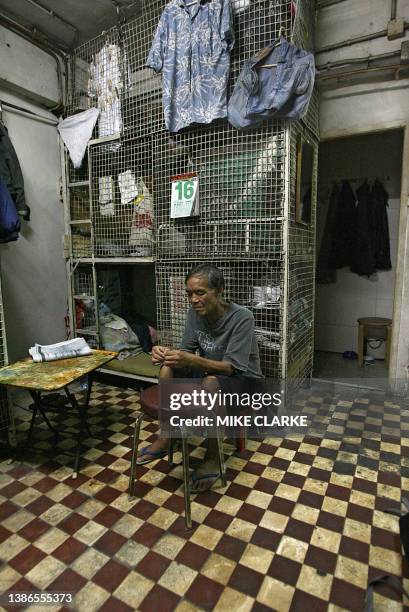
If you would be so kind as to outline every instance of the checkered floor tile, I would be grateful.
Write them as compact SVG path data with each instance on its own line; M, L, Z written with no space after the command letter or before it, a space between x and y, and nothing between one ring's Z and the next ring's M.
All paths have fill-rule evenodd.
M382 511L388 506L398 507L402 490L409 490L409 412L407 406L378 396L332 397L305 392L304 410L327 430L326 436L248 441L246 450L240 454L226 442L228 486L223 489L216 489L196 496L192 504L193 530L185 530L181 465L170 469L166 459L138 468L137 500L128 501L127 490L133 425L139 406L137 392L96 384L87 422L97 437L86 440L80 476L73 480L70 453L75 442L67 437L52 446L53 434L40 425L34 431L35 446L11 465L6 459L0 465L0 587L2 608L9 609L4 594L30 591L73 592L75 610L127 611L257 610L362 610L367 582L383 572L399 577L408 590L409 572L402 559L397 518ZM402 598L386 586L376 588L375 607L379 610L402 610ZM145 444L155 437L156 425L147 421L141 435ZM192 447L192 466L197 465L205 451L200 445ZM19 420L19 437L22 441L30 419L29 413ZM75 425L75 419L64 418L64 427Z

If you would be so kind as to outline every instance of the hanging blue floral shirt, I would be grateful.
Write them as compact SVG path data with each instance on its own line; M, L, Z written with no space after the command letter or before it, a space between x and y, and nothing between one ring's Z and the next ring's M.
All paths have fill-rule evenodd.
M194 3L190 0L171 0L165 8L159 22L146 65L159 73L162 69L163 91L163 101L165 124L169 131L176 132L193 123L211 123L215 118L227 117L227 89L230 67L230 52L234 43L232 16L230 0L213 0Z

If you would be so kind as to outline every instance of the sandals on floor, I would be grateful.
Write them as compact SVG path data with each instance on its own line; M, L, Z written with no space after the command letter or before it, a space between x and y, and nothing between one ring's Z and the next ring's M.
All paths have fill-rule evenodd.
M189 487L191 493L198 493L210 490L217 481L221 476L219 472L215 473L211 473L200 475L199 476L194 472L191 476Z
M153 461L155 461L164 457L168 455L168 450L150 451L150 446L144 447L141 451L140 456L137 458L136 463L138 465L143 465Z

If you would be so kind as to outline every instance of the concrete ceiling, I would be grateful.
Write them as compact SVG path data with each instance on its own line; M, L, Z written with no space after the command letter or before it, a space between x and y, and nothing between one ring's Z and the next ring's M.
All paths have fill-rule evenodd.
M103 30L109 29L118 22L118 10L121 19L133 17L138 14L142 0L11 0L0 0L0 20L4 16L32 31L39 40L44 35L53 44L67 51L96 36Z

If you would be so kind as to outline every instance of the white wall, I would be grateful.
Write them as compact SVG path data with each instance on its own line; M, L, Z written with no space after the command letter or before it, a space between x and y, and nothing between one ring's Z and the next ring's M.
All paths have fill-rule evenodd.
M409 126L409 80L397 78L400 73L391 74L374 73L347 80L320 81L320 124L321 140L381 131L395 127ZM409 127L404 142L404 157L407 161L403 169L399 213L400 218L395 290L390 376L393 381L407 380L406 366L409 362L409 222L408 214L409 170ZM320 10L318 16L317 49L352 38L384 30L390 17L391 2L383 0L346 0L337 4ZM409 31L405 31L405 37L390 41L386 37L362 43L350 45L334 51L316 54L317 65L323 65L327 62L365 57L399 50L403 41L409 39ZM397 0L397 16L409 21L409 0ZM388 61L399 64L399 56Z
M320 167L318 194L317 229L317 244L320 245L333 181L360 179L351 183L354 190L362 183L363 178L373 179L377 177L381 180L389 195L388 217L392 267L391 271L379 271L370 278L359 276L346 268L337 271L337 280L336 284L316 285L316 312L315 329L316 349L341 353L346 350L357 350L357 318L362 317L375 316L393 318L393 298L395 279L400 200L403 131L391 131L387 133L329 141L321 144L319 157ZM378 350L368 349L368 353L380 358L384 356L384 345Z
M8 111L4 108L3 119L17 153L24 174L26 200L31 209L31 221L22 221L22 229L19 239L15 242L0 246L0 254L3 295L9 356L10 361L27 356L27 349L35 342L50 343L65 339L65 326L64 319L67 301L67 283L62 249L63 219L63 209L60 197L60 158L56 127ZM0 99L29 109L55 120L54 116L46 110L0 88ZM37 72L37 79L46 81L49 75Z

